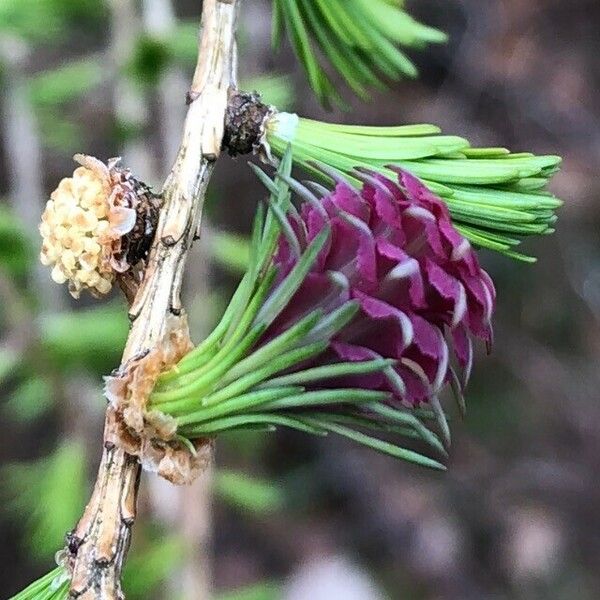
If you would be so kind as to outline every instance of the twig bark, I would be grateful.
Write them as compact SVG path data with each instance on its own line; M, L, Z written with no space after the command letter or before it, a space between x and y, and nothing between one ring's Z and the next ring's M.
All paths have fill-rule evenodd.
M177 320L182 328L186 327L185 315L180 301L180 291L186 258L200 217L206 188L221 147L229 86L235 83L235 31L237 0L204 0L198 62L188 97L190 103L178 156L163 189L164 203L144 279L130 309L132 326L121 363L125 369L129 360L145 353L161 344L169 323ZM89 600L117 600L124 597L120 583L121 573L130 541L131 528L134 522L140 469L137 459L106 441L93 495L80 522L70 537L68 548L72 564L71 597ZM105 440L109 440L116 425L115 415L109 406L105 426Z

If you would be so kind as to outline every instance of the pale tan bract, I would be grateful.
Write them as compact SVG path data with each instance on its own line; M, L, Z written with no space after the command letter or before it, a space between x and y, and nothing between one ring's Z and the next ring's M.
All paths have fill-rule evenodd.
M40 258L43 264L52 267L51 275L56 284L68 283L71 296L78 298L83 290L89 290L94 296L103 296L110 292L117 272L124 272L130 266L118 258L121 238L135 227L136 213L129 198L133 191L129 182L121 177L121 170L116 168L118 160L110 160L108 166L92 157L77 154L74 159L82 165L75 169L72 177L64 178L52 193L43 213L40 231L43 240Z

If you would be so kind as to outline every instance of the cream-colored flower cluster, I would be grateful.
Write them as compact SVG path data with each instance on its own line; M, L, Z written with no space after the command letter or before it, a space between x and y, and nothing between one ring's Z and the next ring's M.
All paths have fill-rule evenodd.
M75 157L85 165L78 167L70 178L64 178L52 194L43 213L40 228L43 241L40 259L43 264L52 267L51 279L60 284L68 282L71 295L78 298L82 290L87 289L97 296L106 295L111 289L116 274L113 257L116 241L133 228L135 221L135 211L115 204L115 191L109 167L91 157Z

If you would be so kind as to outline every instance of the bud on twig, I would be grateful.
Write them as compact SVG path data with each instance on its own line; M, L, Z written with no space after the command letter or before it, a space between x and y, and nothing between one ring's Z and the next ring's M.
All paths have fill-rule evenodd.
M243 92L236 90L230 93L225 120L225 131L223 141L223 148L228 150L229 154L233 156L257 151L260 147L266 121L274 111L274 107L262 103L260 95L255 92Z

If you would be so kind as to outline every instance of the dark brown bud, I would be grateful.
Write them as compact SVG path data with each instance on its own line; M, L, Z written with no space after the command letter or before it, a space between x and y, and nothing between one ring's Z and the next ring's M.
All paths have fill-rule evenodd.
M243 92L234 90L230 92L228 106L225 118L225 130L222 147L232 156L251 153L259 148L264 131L264 125L268 117L274 112L274 108L261 102L260 95L255 92Z

